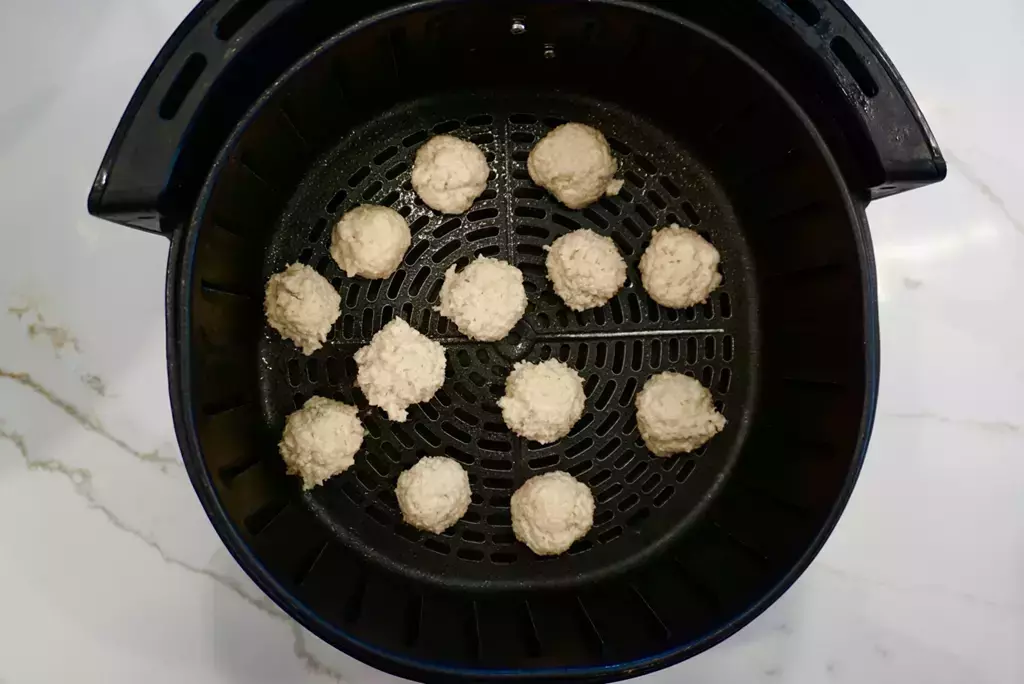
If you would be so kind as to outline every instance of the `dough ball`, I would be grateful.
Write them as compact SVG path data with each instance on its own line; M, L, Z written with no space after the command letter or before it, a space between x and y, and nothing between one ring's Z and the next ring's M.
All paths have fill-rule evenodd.
M516 363L506 382L505 396L498 400L505 424L519 436L545 444L549 444L566 436L583 414L585 401L582 378L576 371L558 360L551 359L540 363Z
M279 444L279 451L287 466L287 473L302 477L304 489L310 489L322 483L327 479L344 471L353 465L355 456L363 441L364 429L357 415L356 407L315 395L299 409L288 416L282 438Z
M468 211L476 199L486 188L490 172L484 153L474 144L452 136L440 135L432 138L419 148L416 155L411 178L413 188L426 205L437 211L448 214L458 214Z
M626 264L611 238L601 236L591 230L581 229L559 237L550 247L546 261L548 278L552 281L555 293L573 310L579 311L604 305L621 289L626 280Z
M265 310L267 321L283 338L290 340L306 355L310 355L321 348L326 339L328 333L340 314L341 297L331 283L309 266L295 263L270 278L265 292Z
M688 453L704 444L723 429L727 420L714 408L712 394L697 380L688 376L672 372L664 372L651 377L636 397L637 419L640 434L649 450L656 456L665 457L680 453Z
M369 345L363 347L355 353L354 359L358 367L356 383L371 405L382 408L391 420L403 423L407 418L407 408L413 404L429 401L444 382L446 360L443 348L439 343L431 340L410 326L404 320L395 318L374 335Z
M641 258L640 270L644 287L648 293L657 303L670 308L686 308L706 301L710 294L723 281L718 269L720 257L718 250L695 231L673 224L667 228L654 231L651 242Z
M511 514L513 530L516 537L538 555L556 555L567 551L573 543L586 535L593 525L595 505L590 488L565 472L557 471L533 477L523 484L511 497Z
M616 195L621 189L624 181L613 179L618 167L607 141L601 132L589 126L577 123L567 123L552 130L532 150L528 159L528 171L534 182L549 191L566 206L572 209L582 209L606 195Z
M370 279L389 278L399 266L411 242L411 234L407 222L399 213L388 207L372 205L362 205L346 213L333 228L331 254L341 269L350 277L359 276Z
M405 522L417 528L439 534L457 522L466 512L471 500L471 490L467 474L458 462L448 457L428 457L421 459L397 478L396 496Z
M527 303L522 271L508 263L487 257L478 257L458 273L454 264L447 270L440 294L440 314L452 320L461 332L470 338L481 341L496 341L505 338L526 311Z

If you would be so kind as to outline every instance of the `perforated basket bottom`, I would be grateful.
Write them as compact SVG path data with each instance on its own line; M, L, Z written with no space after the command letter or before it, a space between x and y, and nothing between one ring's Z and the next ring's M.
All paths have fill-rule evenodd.
M747 247L726 198L705 169L656 127L612 106L567 96L527 97L505 95L432 98L399 107L349 135L302 181L266 250L265 279L295 260L312 265L342 291L342 314L323 349L307 358L268 329L260 346L261 393L266 420L275 427L314 394L358 404L368 434L354 467L301 497L341 541L396 572L444 585L480 589L557 587L584 583L630 567L682 532L711 496L738 453L752 393L754 291ZM412 407L408 423L391 423L354 388L354 352L395 315L447 346L446 384L429 403ZM568 120L589 123L605 132L620 164L623 192L579 212L566 209L530 181L525 164L533 144L553 127ZM508 260L523 270L531 307L509 339L493 344L470 342L433 310L447 266L467 263L477 254ZM670 369L696 376L710 389L729 422L724 432L692 456L658 459L645 450L636 428L634 395L651 374ZM514 361L558 358L577 368L585 380L587 411L568 437L548 447L519 439L504 426L496 403ZM554 469L567 470L591 487L597 502L594 529L564 556L540 559L515 540L510 526L509 497L528 477ZM661 308L646 296L636 267L653 229L671 223L692 226L710 240L722 254L723 285L707 304L680 312ZM574 314L555 296L546 279L544 245L581 226L612 237L630 266L626 288L604 308ZM425 207L410 188L410 170L416 149L432 134L449 133L473 141L484 150L493 172L487 190L465 216L444 216ZM414 239L400 270L386 281L347 279L329 256L331 226L342 214L361 203L383 204L397 209L410 224ZM393 490L397 475L423 455L450 455L467 467L474 498L466 517L442 535L424 534L402 523Z

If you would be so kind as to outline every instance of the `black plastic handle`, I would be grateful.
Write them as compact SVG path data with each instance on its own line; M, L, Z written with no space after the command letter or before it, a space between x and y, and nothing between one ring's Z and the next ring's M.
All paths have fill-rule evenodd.
M185 219L212 157L248 107L271 79L295 60L298 40L283 39L253 59L254 47L281 33L299 35L299 27L282 26L283 31L268 31L269 26L288 23L283 20L299 2L295 0L202 0L168 39L137 88L111 140L89 194L88 209L92 215L146 231L166 233Z
M931 131L910 91L878 42L843 0L760 0L760 2L791 28L830 70L835 83L844 95L845 112L835 114L845 122L855 121L861 130L854 132L867 137L874 149L874 159L860 165L858 182L872 200L884 197L942 180L946 174L946 163Z
M89 194L88 207L91 214L131 227L166 234L185 221L216 152L248 108L277 76L340 26L349 25L367 13L403 4L402 0L203 0L186 18L162 48L131 99L108 148ZM879 44L842 0L722 0L766 9L769 14L743 27L739 16L753 16L750 12L709 11L715 3L679 5L658 0L647 0L669 11L707 16L722 34L734 38L783 82L825 131L852 185L872 200L943 179L947 167L917 104ZM763 37L765 33L777 34L780 41L800 47L795 57ZM772 70L772 61L789 59L787 66ZM742 41L742 31L759 36L759 40ZM503 0L513 9L515 0Z

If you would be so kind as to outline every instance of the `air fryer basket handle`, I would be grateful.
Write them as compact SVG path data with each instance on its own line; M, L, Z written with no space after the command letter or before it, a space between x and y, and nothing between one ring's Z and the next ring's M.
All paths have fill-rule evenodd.
M210 82L211 58L206 56L201 36L209 31L214 18L212 10L217 3L206 0L195 7L167 41L156 57L130 100L104 156L88 196L88 209L91 214L131 227L154 232L170 230L168 192L175 159L184 142L189 124Z
M843 0L759 0L792 29L823 63L842 96L842 102L833 103L833 112L842 107L842 125L861 129L848 133L867 141L874 153L863 156L854 175L855 181L870 199L877 199L942 180L946 174L946 163L931 131L911 93L879 43Z
M217 150L237 122L267 84L303 53L318 30L308 16L298 17L291 11L305 0L202 0L168 39L137 88L111 140L88 196L89 213L127 226L157 233L167 233L188 218L194 199Z
M89 194L88 209L93 215L150 232L167 233L187 219L216 151L263 90L291 64L339 27L353 24L370 8L380 12L408 0L375 0L368 2L325 0L202 0L167 41L137 88L113 136ZM740 0L760 4L784 24L784 30L825 66L829 90L840 95L822 98L826 118L833 111L841 129L847 128L857 160L844 164L849 176L868 198L879 198L943 179L946 166L932 134L910 92L875 39L842 0ZM674 12L677 4L646 0Z

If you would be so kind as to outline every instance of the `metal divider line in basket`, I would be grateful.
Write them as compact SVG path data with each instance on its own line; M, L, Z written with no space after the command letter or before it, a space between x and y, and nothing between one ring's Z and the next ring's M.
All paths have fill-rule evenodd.
M587 341L595 341L611 339L623 339L656 337L678 335L711 334L720 334L728 332L725 328L677 328L662 330L614 331L602 332L571 332L537 335L535 342L554 342L566 340ZM483 342L465 337L438 337L427 335L428 338L444 345L469 345L492 344L488 342ZM370 343L369 339L364 340L360 339L335 342L332 346L336 347L347 346L362 346Z

